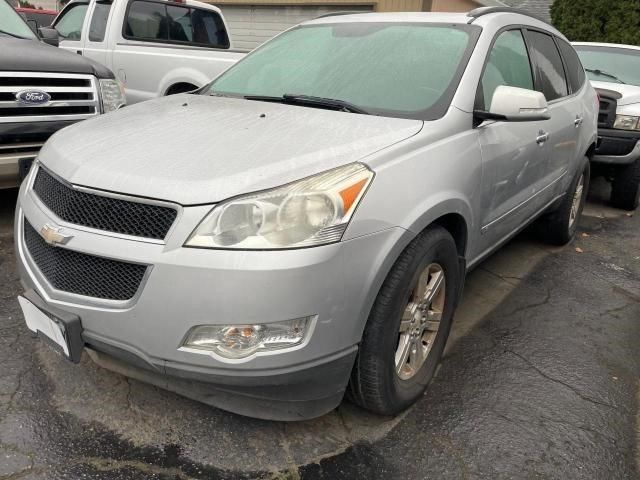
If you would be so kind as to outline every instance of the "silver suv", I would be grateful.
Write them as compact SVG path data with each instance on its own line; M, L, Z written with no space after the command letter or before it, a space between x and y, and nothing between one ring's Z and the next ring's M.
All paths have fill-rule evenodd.
M465 274L536 218L542 220L549 241L562 245L573 238L589 181L589 158L596 145L597 98L571 45L550 25L511 10L490 7L465 14L396 13L330 16L306 22L272 39L198 92L149 101L67 128L48 141L20 193L15 227L20 273L26 292L19 298L28 327L46 338L74 363L85 349L101 365L234 412L269 419L295 420L321 415L337 406L345 394L362 407L381 414L395 414L417 401L435 372L462 292Z

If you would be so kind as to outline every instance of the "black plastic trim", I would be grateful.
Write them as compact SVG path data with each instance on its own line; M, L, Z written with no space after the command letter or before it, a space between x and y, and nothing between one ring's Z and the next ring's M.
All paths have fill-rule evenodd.
M640 131L628 130L616 129L602 128L598 128L598 137L620 138L627 139L633 139L640 140Z

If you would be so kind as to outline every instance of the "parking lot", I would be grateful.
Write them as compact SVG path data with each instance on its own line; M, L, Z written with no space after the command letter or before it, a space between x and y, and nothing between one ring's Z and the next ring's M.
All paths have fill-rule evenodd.
M12 220L16 191L0 192L0 419L0 479L98 478L102 479L319 478L531 478L614 479L637 478L640 386L637 347L640 343L640 217L606 207L606 184L596 181L575 242L564 248L550 248L538 242L535 231L525 232L475 270L469 278L441 367L425 396L413 408L396 418L375 417L345 402L337 411L311 422L283 423L254 420L218 410L98 368L86 357L78 367L68 363L28 334L15 296L21 292L14 265Z

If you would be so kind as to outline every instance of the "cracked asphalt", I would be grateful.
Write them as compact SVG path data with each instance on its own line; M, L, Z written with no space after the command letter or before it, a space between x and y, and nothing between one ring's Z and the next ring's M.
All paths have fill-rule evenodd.
M370 416L345 402L336 411L314 421L295 423L266 422L232 415L98 368L86 357L78 367L67 363L28 334L15 296L21 292L14 265L12 221L16 192L0 191L0 479L296 479L637 479L640 460L638 449L640 434L640 216L607 208L605 183L596 182L575 243L560 249L539 244L534 231L525 232L470 274L443 361L427 393L414 407L395 419Z

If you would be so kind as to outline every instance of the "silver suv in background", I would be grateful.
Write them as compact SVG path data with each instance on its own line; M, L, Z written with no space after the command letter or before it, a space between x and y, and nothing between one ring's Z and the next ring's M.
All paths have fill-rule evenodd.
M543 22L508 9L490 7L465 14L400 13L331 16L306 22L272 39L194 95L184 94L134 105L117 113L64 130L47 143L20 194L15 226L20 275L26 291L19 299L29 328L49 338L68 359L77 362L84 349L101 365L234 412L269 419L294 420L318 416L336 407L345 394L362 407L381 414L396 414L421 397L442 355L467 272L534 220L544 221L548 241L564 245L574 236L589 182L589 160L596 143L597 98L572 47L560 33Z
M592 162L594 173L603 175L612 182L611 201L614 206L629 210L635 210L640 203L640 46L594 43L575 43L574 45L592 83L599 95L600 107L598 122L598 143Z

